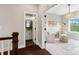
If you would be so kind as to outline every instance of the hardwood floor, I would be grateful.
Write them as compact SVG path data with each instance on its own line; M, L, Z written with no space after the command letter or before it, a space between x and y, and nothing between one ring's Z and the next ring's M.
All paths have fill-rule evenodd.
M28 46L35 45L33 41L32 42L32 38L31 40L26 40L26 44L27 48Z
M36 45L32 42L31 41L32 44L31 45L27 44L30 45L26 47L21 49L18 49L18 55L51 55L49 52L44 49L42 49L38 46ZM3 53L5 54L3 55L7 55L7 51ZM12 52L11 50L11 54L12 56ZM29 43L29 42L28 41L28 43Z
M50 53L44 49L41 49L39 46L35 45L33 41L31 40L27 41L26 42L26 46L28 47L21 49L19 49L18 52L19 55L50 55Z
M44 49L39 49L41 48L36 45L32 45L23 49L18 50L19 53L17 54L22 55L51 55L49 52Z
M44 49L42 49L38 46L36 45L32 45L27 47L26 48L18 49L18 55L51 55L49 52ZM8 54L7 50L5 53L4 51L4 55L7 55ZM12 56L12 51L10 52L11 54Z

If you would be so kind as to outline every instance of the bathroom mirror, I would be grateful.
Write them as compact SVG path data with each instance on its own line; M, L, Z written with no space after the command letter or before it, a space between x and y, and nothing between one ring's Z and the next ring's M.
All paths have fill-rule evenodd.
M26 25L26 29L32 29L32 20L26 20L25 27Z

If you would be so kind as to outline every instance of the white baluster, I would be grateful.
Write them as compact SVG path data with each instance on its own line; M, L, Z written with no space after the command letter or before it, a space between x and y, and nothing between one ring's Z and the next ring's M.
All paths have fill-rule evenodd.
M1 55L4 55L4 41L1 41Z
M10 55L10 40L8 40L8 55Z

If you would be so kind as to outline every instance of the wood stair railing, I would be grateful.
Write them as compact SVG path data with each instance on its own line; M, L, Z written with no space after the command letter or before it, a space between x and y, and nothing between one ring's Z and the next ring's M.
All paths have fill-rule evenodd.
M0 41L7 40L11 40L12 38L12 55L18 55L18 37L19 33L17 32L13 32L12 35L12 37L0 37Z

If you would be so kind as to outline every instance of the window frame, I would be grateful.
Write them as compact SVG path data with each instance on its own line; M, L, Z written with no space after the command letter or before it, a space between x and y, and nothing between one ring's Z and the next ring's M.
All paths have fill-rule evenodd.
M68 20L68 31L72 33L79 33L79 32L73 31L71 31L71 29L70 25L71 25L70 21L73 19L79 19L79 18L70 18L72 19Z

